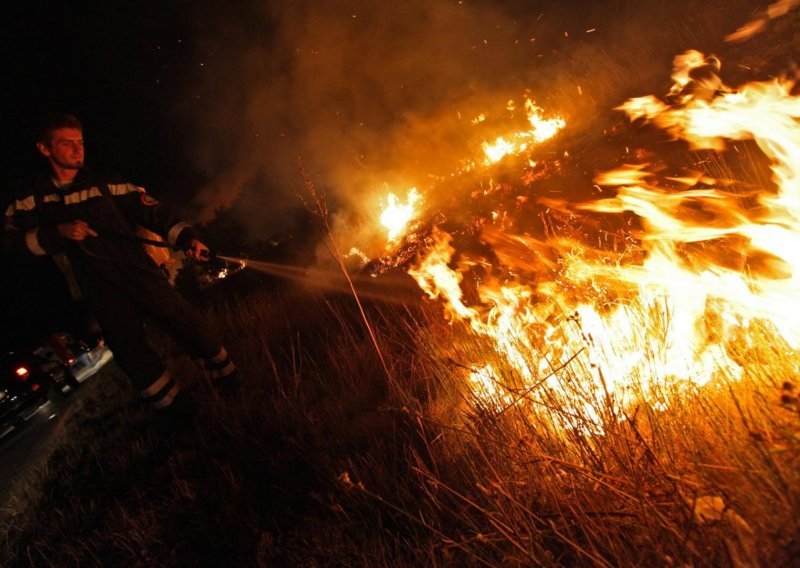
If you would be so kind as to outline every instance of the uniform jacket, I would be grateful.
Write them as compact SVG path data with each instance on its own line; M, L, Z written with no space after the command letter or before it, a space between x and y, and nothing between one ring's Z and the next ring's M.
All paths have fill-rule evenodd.
M165 238L169 244L178 249L186 248L196 236L194 229L180 220L170 208L160 203L141 188L116 175L102 175L82 168L69 188L59 189L49 176L42 176L22 185L6 210L3 244L7 253L14 257L66 254L82 287L92 288L92 282L100 278L108 284L129 287L132 273L156 267L140 243L134 238L136 227L141 226ZM61 236L57 228L59 224L83 219L99 236L88 237L82 241L74 241Z

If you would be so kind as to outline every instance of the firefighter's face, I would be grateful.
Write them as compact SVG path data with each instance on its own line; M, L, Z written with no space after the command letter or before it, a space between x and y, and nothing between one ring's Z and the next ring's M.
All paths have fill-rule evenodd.
M51 141L47 144L40 142L37 146L40 152L50 160L53 165L65 169L80 169L84 163L84 146L83 142L82 131L74 128L62 128L55 130L52 134Z

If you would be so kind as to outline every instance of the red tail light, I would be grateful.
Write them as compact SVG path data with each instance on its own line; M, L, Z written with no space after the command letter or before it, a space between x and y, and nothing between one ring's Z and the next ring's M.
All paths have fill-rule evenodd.
M40 385L35 383L31 385L31 390L34 391L38 391L40 387Z
M28 369L24 367L18 367L15 372L18 377L24 377L28 375Z

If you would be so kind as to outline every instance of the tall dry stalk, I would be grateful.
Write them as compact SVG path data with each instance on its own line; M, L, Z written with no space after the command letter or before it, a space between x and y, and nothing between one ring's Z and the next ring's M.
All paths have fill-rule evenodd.
M320 218L326 233L328 245L328 251L334 259L341 270L347 282L353 297L358 307L361 318L367 330L382 367L389 382L393 382L393 378L378 342L377 336L365 312L358 293L346 267L343 256L340 252L329 223L329 215L325 191L318 192L302 164L302 160L298 159L299 170L304 182L305 187L312 201L310 204L301 194L300 199L313 214Z

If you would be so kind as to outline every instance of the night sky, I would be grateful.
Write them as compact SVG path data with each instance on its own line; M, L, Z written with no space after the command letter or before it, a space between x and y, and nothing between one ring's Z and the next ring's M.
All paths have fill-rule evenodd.
M254 238L290 230L301 182L297 170L297 157L342 210L343 230L355 232L373 213L380 187L426 187L479 140L464 134L472 116L504 107L528 88L540 104L564 115L577 132L627 97L666 90L672 57L686 48L719 51L723 34L742 24L763 3L743 0L706 2L701 13L689 0L640 2L626 0L545 2L524 0L371 2L234 0L230 1L45 2L30 0L7 7L0 21L0 43L4 77L0 105L5 134L2 138L3 197L17 180L44 166L33 146L31 126L43 112L72 112L84 122L88 166L123 174L182 211L188 220L207 220L217 207L229 207ZM61 302L39 283L59 280L59 275L42 262L39 267L4 271L4 285L20 288L32 270L34 286L24 285L24 297L6 293L3 328L7 335L32 313L26 306Z
M197 180L190 156L182 148L180 142L184 127L174 116L177 102L189 94L197 73L189 2L81 2L69 3L34 1L17 3L6 12L0 24L0 35L5 62L1 112L8 133L2 139L4 175L12 180L30 173L40 162L31 142L31 126L40 114L51 110L75 113L85 124L88 162L135 176L142 181L172 187Z

